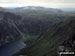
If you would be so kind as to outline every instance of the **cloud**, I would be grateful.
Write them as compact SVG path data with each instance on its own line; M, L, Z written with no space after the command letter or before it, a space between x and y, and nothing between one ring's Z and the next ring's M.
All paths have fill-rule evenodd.
M62 0L58 2L65 3L75 3L75 0Z
M41 0L42 1L47 2L51 2L62 3L75 3L75 0ZM39 1L40 1L40 0L39 0Z
M75 6L75 0L0 0L0 6L5 7L16 7L27 6L31 5L29 6L39 6L52 7L56 8L61 7L66 7L70 6L71 7Z
M24 3L28 2L26 3L31 2L38 2L36 3L40 2L45 3L50 3L54 2L59 3L75 3L75 0L0 0L0 3L21 3L26 2Z

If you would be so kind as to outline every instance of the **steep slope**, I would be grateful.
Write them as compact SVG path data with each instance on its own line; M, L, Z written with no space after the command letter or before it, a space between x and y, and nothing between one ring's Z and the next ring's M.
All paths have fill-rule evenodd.
M19 16L12 13L6 12L0 12L0 46L4 45L5 44L9 43L13 41L15 41L20 38L22 37L22 33L17 26L18 26L19 23L18 20L22 19L18 17Z
M67 44L66 43L66 42L70 42L71 44L72 45L71 41L72 42L73 42L72 39L74 33L75 35L75 20L67 20L69 21L61 22L56 24L52 27L46 30L48 31L44 32L44 34L42 34L36 43L37 44L35 44L31 47L28 49L24 51L24 49L19 53L17 53L21 55L34 56L51 56L55 55L56 51L57 48L63 44L63 43L67 45L71 45L67 43ZM72 49L75 50L75 47ZM74 38L75 38L75 37L74 36ZM75 39L74 40L75 42ZM72 47L71 46L71 48L72 48ZM16 54L16 56L17 56L17 55Z
M21 16L21 20L18 20L19 21L19 26L18 26L22 32L24 32L26 34L35 35L36 34L37 35L41 33L49 27L47 26L51 26L56 23L62 21L66 20L72 18L70 19L75 18L74 14L75 16L74 12L73 14L71 13L67 13L62 11L58 9L50 8L38 7L40 6L36 7L38 6L26 6L28 7L24 7L13 9L9 9L1 8L1 13L2 11L6 12L10 12L15 14L16 15L21 15L19 16L16 17L20 18L20 16ZM0 15L1 15L1 14L0 13ZM3 17L3 16L2 15L2 17ZM16 21L17 21L17 20L16 20Z
M21 20L18 20L20 24L19 27L22 31L23 32L27 34L40 34L42 32L50 25L52 26L54 23L64 20L63 17L65 16L60 15L59 12L63 12L61 10L49 8L40 7L28 6L29 7L25 7L13 9L12 10L10 9L5 9L4 12L7 12L7 11L15 14L18 15L20 15L22 17ZM2 11L1 10L1 12L2 12ZM19 16L18 17L19 19ZM17 20L16 19L16 21L17 21ZM5 10L6 10L6 11L5 11Z
M9 37L6 38L7 34L8 33L4 33L7 32L8 32L8 29L10 34L11 33L11 35L15 35L11 38L15 37L13 38L17 38L18 35L17 34L21 35L20 34L23 36L24 35L40 35L43 31L47 30L47 29L49 26L52 27L52 25L58 22L66 20L71 18L71 19L75 18L74 14L75 16L74 12L73 14L71 13L66 13L58 9L48 8L38 7L28 6L30 7L25 7L13 9L10 9L0 8L0 23L1 27L0 27L2 32L3 32L2 34L1 32L2 37L1 35L1 43L6 41L7 42L9 41L3 39L7 39L8 38L9 40ZM19 33L16 34L17 30ZM5 35L6 34L5 38L3 35L4 34ZM12 32L10 32L11 30Z

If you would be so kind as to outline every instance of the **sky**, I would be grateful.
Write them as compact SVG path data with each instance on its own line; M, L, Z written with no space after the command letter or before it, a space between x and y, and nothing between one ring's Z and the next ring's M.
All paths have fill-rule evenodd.
M75 6L75 0L0 0L0 6L3 7L17 7L30 6L41 6L45 7L58 8L64 8L68 7L66 8L70 7L74 8Z

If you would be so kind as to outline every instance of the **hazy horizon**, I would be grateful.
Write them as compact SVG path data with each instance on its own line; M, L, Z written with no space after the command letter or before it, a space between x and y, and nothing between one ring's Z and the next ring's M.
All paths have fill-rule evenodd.
M63 1L59 0L0 0L0 7L17 7L30 6L39 6L51 8L69 8L67 7L73 8L75 5L75 1L73 0L61 0Z

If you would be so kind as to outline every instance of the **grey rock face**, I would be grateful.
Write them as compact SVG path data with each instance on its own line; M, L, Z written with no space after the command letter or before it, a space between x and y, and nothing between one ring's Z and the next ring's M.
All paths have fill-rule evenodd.
M5 12L6 13L2 13L2 16L3 18L0 18L1 19L0 22L0 46L3 45L4 45L11 42L19 39L21 35L21 33L17 26L18 24L18 22L16 20L20 19L17 17L17 15L11 13ZM0 16L1 17L1 14Z

